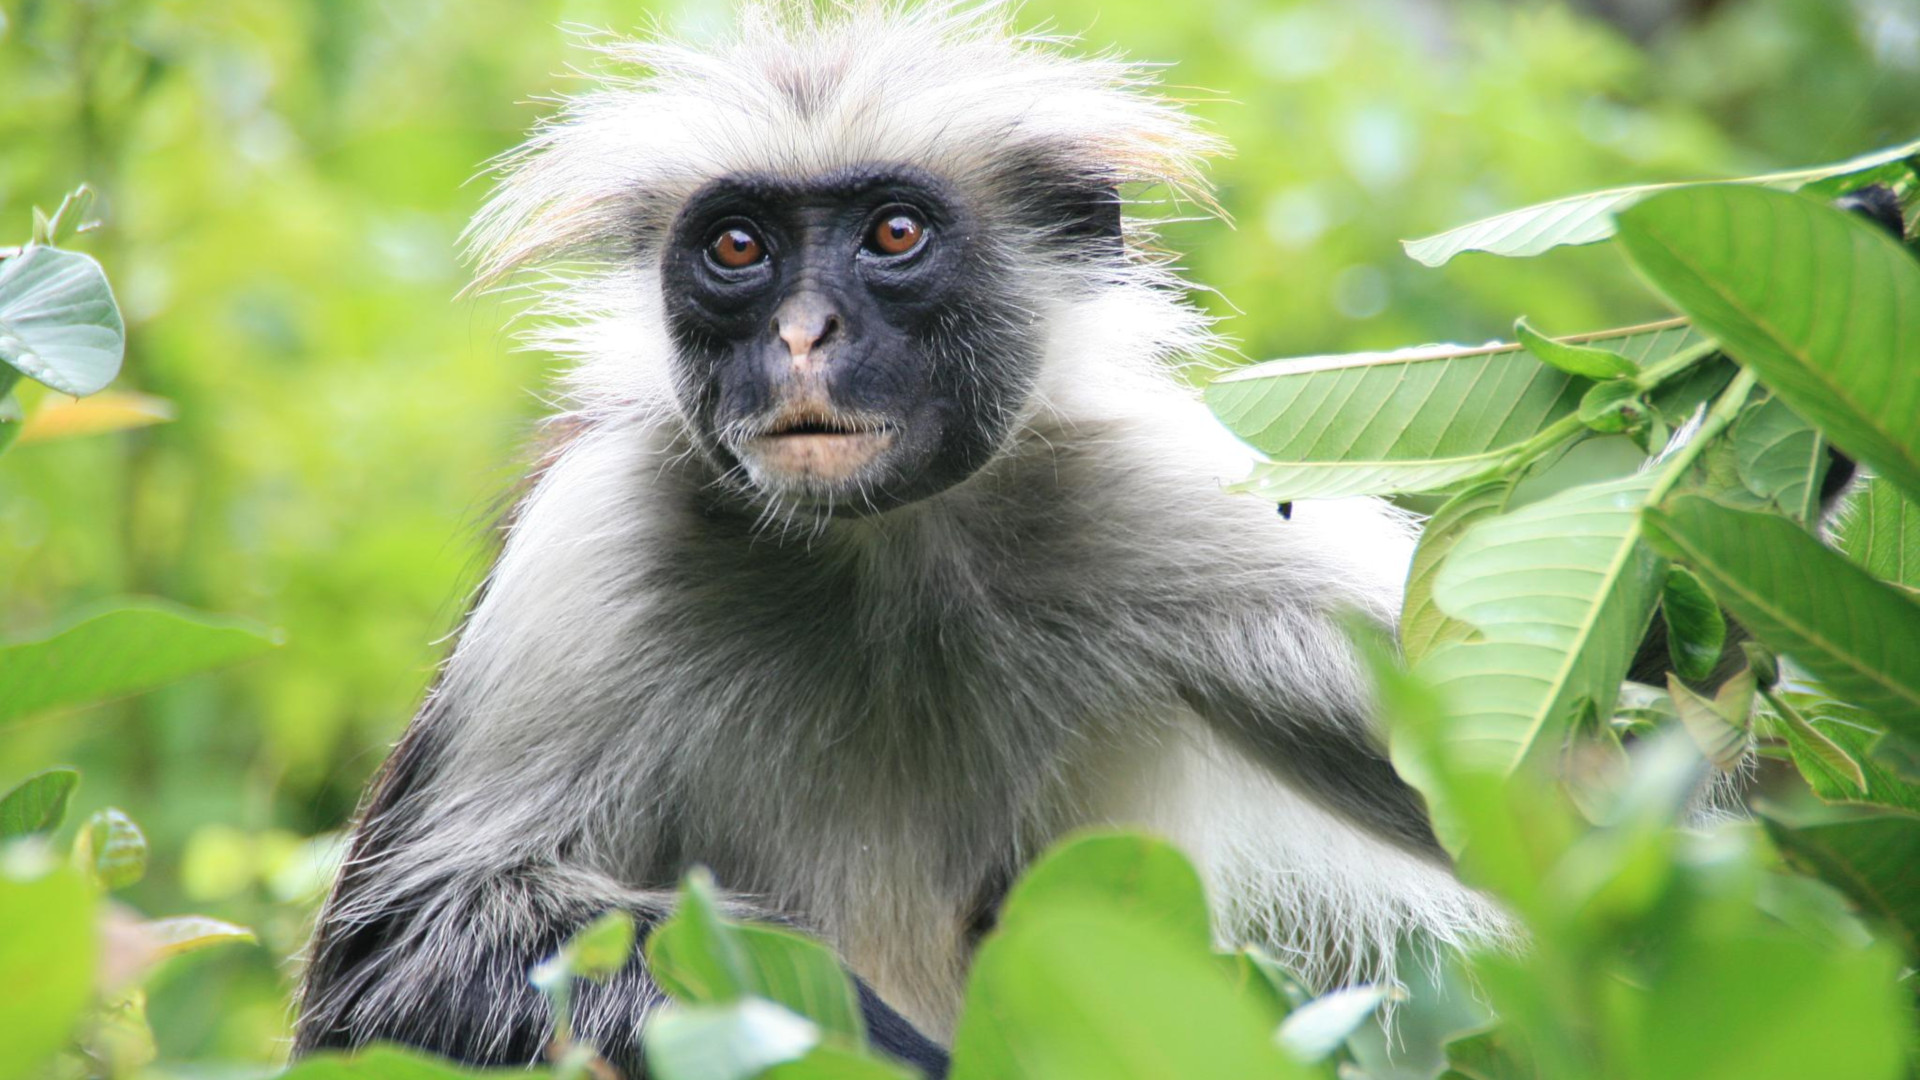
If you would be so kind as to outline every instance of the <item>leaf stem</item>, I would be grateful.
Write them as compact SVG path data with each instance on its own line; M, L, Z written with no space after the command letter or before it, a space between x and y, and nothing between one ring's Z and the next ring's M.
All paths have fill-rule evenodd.
M1645 500L1646 506L1660 503L1681 480L1707 445L1730 425L1737 416L1757 382L1757 377L1751 369L1743 368L1716 401L1698 428L1687 441L1674 452L1671 459L1663 464L1661 474Z
M1708 340L1689 348L1676 352L1643 370L1635 378L1635 383L1643 391L1650 391L1663 385L1677 375L1689 370L1721 350L1717 341Z

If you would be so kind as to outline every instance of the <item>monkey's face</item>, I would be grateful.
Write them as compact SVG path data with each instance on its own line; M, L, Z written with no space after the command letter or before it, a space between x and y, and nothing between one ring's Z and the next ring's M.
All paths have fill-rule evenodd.
M1010 275L997 271L979 219L946 183L917 169L855 168L800 183L762 177L729 177L710 183L688 201L671 230L662 265L664 298L676 349L676 389L702 448L722 469L745 480L760 495L859 512L884 509L931 495L967 477L994 455L1034 380L1037 350L1027 305L1008 293Z

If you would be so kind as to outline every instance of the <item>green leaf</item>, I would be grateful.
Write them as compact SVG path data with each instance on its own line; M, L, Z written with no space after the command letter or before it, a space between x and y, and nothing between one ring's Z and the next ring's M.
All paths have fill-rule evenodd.
M1763 643L1793 658L1848 700L1877 715L1896 730L1920 733L1920 607L1895 589L1881 583L1786 519L1724 508L1701 496L1684 496L1647 515L1648 535L1657 548L1688 563L1707 580L1721 603Z
M855 1046L864 1045L865 1028L851 981L830 949L800 935L770 927L734 923L721 916L710 874L698 869L684 877L675 914L650 934L645 945L649 970L666 992L686 1004L729 1004L751 995L779 1004Z
M104 890L116 890L137 883L145 874L149 854L147 841L141 829L123 810L108 806L91 816L76 838L75 859Z
M1304 1064L1318 1063L1330 1057L1386 1002L1393 996L1390 987L1360 986L1332 991L1308 1002L1287 1016L1280 1026L1277 1035L1280 1044L1298 1061Z
M1920 813L1920 785L1907 780L1872 753L1881 735L1880 727L1866 713L1840 702L1811 694L1775 693L1768 701L1785 704L1799 717L1797 722L1789 718L1786 709L1775 708L1781 721L1779 734L1786 740L1795 764L1817 796L1829 803L1878 806Z
M181 916L149 921L141 924L141 934L154 951L155 959L164 959L226 944L254 943L258 940L253 931L245 927L204 916Z
M45 639L0 647L0 725L52 709L65 708L149 690L187 676L255 657L277 644L265 629L250 621L207 615L154 600L121 601L107 610L87 616Z
M1147 925L1155 926L1202 949L1211 947L1211 916L1201 879L1189 860L1171 843L1151 836L1128 832L1095 832L1072 837L1058 844L1024 873L1002 904L1001 921L1026 918L1029 912L1050 905L1078 906L1093 903L1107 906Z
M1278 1080L1310 1075L1289 1060L1274 1043L1265 1010L1236 991L1229 976L1208 951L1159 925L1135 919L1104 905L1061 903L1031 905L1016 918L1011 911L975 955L954 1045L952 1080L1001 1080L1012 1076L1056 1080L1172 1080L1189 1077L1260 1077Z
M856 1052L829 1043L816 1047L801 1059L776 1065L762 1075L765 1080L918 1080L919 1074L888 1063L870 1052Z
M1577 412L1580 422L1590 429L1604 433L1615 433L1627 431L1643 423L1649 411L1647 404L1640 399L1641 389L1631 379L1609 379L1593 386L1582 396Z
M1595 380L1602 380L1638 375L1639 367L1619 354L1606 349L1554 340L1538 333L1522 318L1515 321L1514 330L1517 341L1531 354L1542 362L1569 374Z
M1229 429L1275 462L1362 460L1418 461L1466 456L1516 446L1574 410L1586 386L1567 373L1544 366L1513 343L1473 347L1434 344L1389 352L1312 357L1259 364L1221 375L1206 388L1207 401ZM1683 323L1671 322L1572 336L1563 340L1604 348L1644 367L1701 345L1704 339Z
M1467 624L1450 618L1432 601L1432 581L1443 561L1470 527L1480 521L1504 512L1515 488L1511 479L1486 483L1466 489L1442 505L1426 523L1416 547L1406 585L1399 631L1402 652L1409 663L1416 663L1444 642L1463 639L1473 631Z
M426 1054L389 1045L374 1045L349 1054L331 1053L303 1058L273 1080L467 1080L478 1077L490 1077L496 1080L522 1080L530 1076L537 1078L552 1075L544 1071L530 1071L522 1068L502 1069L468 1069Z
M24 412L18 400L7 389L11 382L17 378L17 373L8 368L0 367L0 453L17 439L24 427Z
M1382 496L1448 490L1499 467L1507 457L1505 451L1488 454L1420 462L1356 461L1256 464L1245 479L1230 485L1228 490L1254 494L1278 502L1309 499L1331 499L1365 495Z
M1771 816L1761 817L1767 832L1788 862L1834 886L1886 929L1910 957L1920 957L1920 875L1913 871L1920 863L1920 815L1896 812L1883 812L1824 823L1795 825Z
M1446 699L1453 718L1449 736L1461 753L1482 767L1510 769L1537 752L1557 753L1574 715L1583 701L1599 716L1609 716L1634 651L1651 615L1662 577L1660 561L1640 543L1638 512L1657 480L1649 473L1571 489L1508 514L1480 521L1467 532L1441 566L1433 585L1434 602L1448 615L1477 628L1480 638L1442 643L1416 669Z
M1898 584L1920 588L1920 507L1883 479L1875 477L1867 480L1849 501L1848 509L1839 526L1837 541L1839 548L1876 576Z
M1730 431L1738 477L1751 492L1776 504L1791 517L1804 523L1817 519L1820 488L1830 460L1824 438L1777 397L1771 397L1745 411Z
M756 997L744 997L724 1004L679 1004L652 1018L645 1027L643 1044L650 1076L663 1080L749 1080L782 1063L799 1061L820 1044L822 1031L816 1024L778 1005Z
M1693 185L1668 183L1645 185L1581 194L1498 214L1433 236L1403 243L1408 256L1430 267L1439 267L1464 252L1475 251L1510 257L1530 257L1563 245L1582 245L1604 241L1615 234L1614 216L1654 194ZM1920 152L1920 141L1833 164L1802 170L1761 176L1731 182L1792 189L1830 178L1866 173ZM1829 194L1840 194L1844 187L1835 187Z
M1674 670L1681 678L1691 681L1702 681L1710 677L1717 666L1726 643L1726 623L1719 605L1698 578L1682 567L1669 567L1662 589L1661 612L1666 627L1670 659Z
M564 985L566 980L581 978L603 984L625 966L632 954L635 937L634 921L630 913L617 909L604 913L569 937L554 956L540 963L533 969L532 980L535 986L550 993Z
M1920 493L1920 380L1913 377L1920 355L1920 264L1902 245L1871 224L1807 198L1764 189L1722 186L1678 190L1650 199L1621 218L1621 242L1638 268L1703 330L1719 340L1733 357L1756 371L1771 390L1853 456L1866 461L1912 496Z
M17 880L0 871L0 958L0 1042L0 1080L40 1074L45 1063L66 1044L92 995L95 964L94 894L76 874L62 868L36 880Z
M37 245L0 262L0 361L49 387L78 397L93 393L108 385L119 371L125 349L124 323L102 268L88 255Z
M54 768L33 775L0 796L0 841L34 833L49 832L57 828L64 819L70 798L79 781L80 772L71 768Z
M1695 692L1670 672L1667 679L1670 697L1680 718L1682 726L1708 760L1723 772L1731 772L1738 768L1746 753L1750 740L1745 716L1731 716L1722 711L1716 702Z

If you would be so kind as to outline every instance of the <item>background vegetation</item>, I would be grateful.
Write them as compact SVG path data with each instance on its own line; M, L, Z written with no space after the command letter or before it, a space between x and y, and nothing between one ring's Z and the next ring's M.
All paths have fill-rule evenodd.
M565 23L626 29L655 17L696 29L725 20L715 5L373 3L240 0L221 4L55 0L0 8L0 237L25 236L32 204L50 208L80 180L98 188L105 227L71 243L105 265L125 308L131 352L121 386L162 398L174 421L99 439L24 442L0 461L0 640L33 636L101 596L146 592L279 627L286 645L249 665L127 702L10 725L0 737L0 789L56 761L84 769L75 815L123 806L149 833L153 867L124 897L148 912L198 910L256 928L261 944L198 953L165 966L148 986L162 1060L266 1062L282 1052L290 969L340 824L421 690L487 551L487 523L536 413L543 358L510 351L509 308L491 299L459 300L455 236L484 189L464 182L545 110L536 98L568 89ZM1142 0L1029 3L1022 15L1172 66L1166 78L1239 148L1217 173L1237 230L1196 222L1168 233L1250 359L1505 335L1516 311L1561 334L1663 313L1611 248L1575 249L1520 263L1470 256L1436 271L1402 258L1396 241L1524 203L1615 183L1745 174L1830 160L1915 137L1920 108L1920 9L1897 0L1729 0L1694 18L1677 13L1640 41L1595 16L1554 4L1195 0L1177 11Z

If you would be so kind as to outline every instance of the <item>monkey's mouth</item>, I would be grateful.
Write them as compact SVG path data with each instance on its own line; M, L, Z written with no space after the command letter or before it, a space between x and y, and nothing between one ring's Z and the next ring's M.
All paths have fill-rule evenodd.
M770 421L741 441L742 459L758 477L780 483L839 485L852 480L893 445L895 434L891 426L874 418L842 412L814 402L794 402L782 408Z

